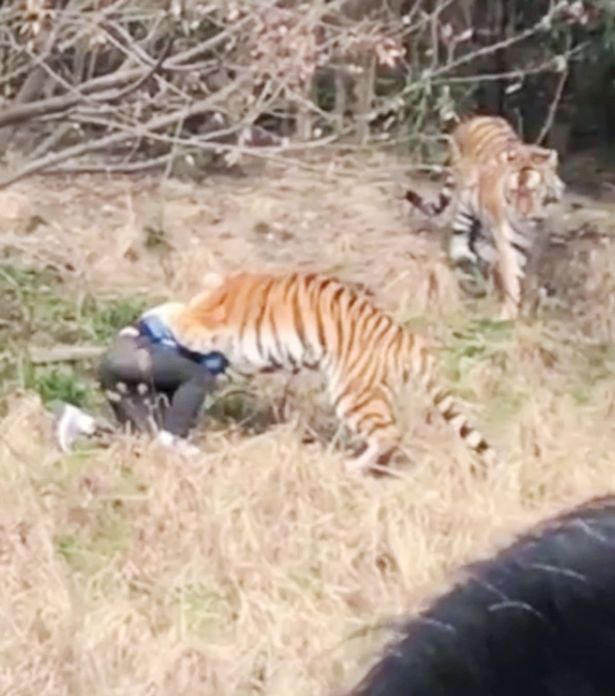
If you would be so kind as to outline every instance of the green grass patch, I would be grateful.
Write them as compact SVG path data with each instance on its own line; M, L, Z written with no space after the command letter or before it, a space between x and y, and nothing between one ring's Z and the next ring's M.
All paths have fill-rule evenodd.
M571 393L576 402L580 405L584 405L590 401L595 387L605 380L611 379L615 371L615 346L608 344L594 344L575 350L571 372Z
M46 405L54 401L66 402L81 407L88 407L94 400L91 384L85 378L78 374L77 370L69 365L57 367L34 366L30 364L25 381L25 387L37 392Z
M51 268L35 268L15 263L0 264L0 396L16 386L38 392L45 403L60 399L79 406L90 406L98 401L95 364L91 361L67 364L33 365L28 361L29 346L46 347L61 344L106 345L120 328L135 320L146 307L156 303L157 299L147 298L141 296L103 299L84 293L64 282L58 271Z
M96 572L106 566L113 557L124 552L129 546L132 535L132 531L129 521L122 514L115 511L108 505L99 511L92 514L92 519L79 529L58 534L54 541L56 551L73 570L87 574Z
M225 600L224 596L202 584L188 584L175 588L172 593L176 605L182 617L182 621L190 633L202 639L210 637L220 624L220 620L225 608Z
M3 264L0 268L0 331L11 334L14 339L32 340L36 338L50 342L66 342L84 340L103 342L109 339L118 329L137 318L144 309L157 301L143 296L102 299L78 291L66 285L56 271Z
M149 301L142 297L129 297L131 298L112 299L104 301L87 298L83 305L79 320L82 330L94 343L106 343L114 336L119 329L136 320L145 309L155 303Z
M503 386L493 397L489 399L484 410L484 417L487 422L494 424L501 424L509 422L519 414L523 406L528 401L528 393L517 389L513 385Z
M443 356L444 367L451 381L462 384L466 375L479 363L488 362L495 363L502 367L506 364L507 357L510 353L513 336L513 326L510 322L482 319L470 321L458 328L453 329L449 343L443 350Z

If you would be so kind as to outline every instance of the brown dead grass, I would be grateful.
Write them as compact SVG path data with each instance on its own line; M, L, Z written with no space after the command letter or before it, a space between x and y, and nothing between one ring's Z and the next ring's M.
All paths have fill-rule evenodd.
M145 290L155 296L187 296L205 271L233 268L315 268L369 284L398 318L419 320L448 350L441 359L454 362L460 377L455 386L506 460L506 466L481 483L471 480L468 455L437 418L426 418L425 400L410 391L400 404L407 425L405 445L412 461L390 478L347 477L342 466L345 453L320 441L304 445L301 436L320 397L298 379L290 419L251 437L234 428L202 432L203 456L193 463L158 450L147 440L119 440L109 448L62 455L53 444L50 417L32 394L16 394L0 431L0 694L177 695L183 694L297 696L335 693L353 682L385 635L377 626L401 612L412 611L447 585L462 562L486 553L535 520L589 496L614 490L615 394L611 355L602 343L612 341L613 252L607 216L600 218L606 240L563 256L553 283L567 302L502 335L467 334L471 318L494 309L488 300L471 306L461 298L442 255L437 234L416 233L420 218L410 218L398 199L404 172L400 163L381 156L365 162L332 161L314 173L289 169L269 179L207 179L201 186L142 179L26 182L1 195L0 222L5 253L62 269L68 286L110 295ZM146 249L147 229L163 231L163 245ZM559 221L564 232L578 225L566 210ZM574 287L565 286L563 272L576 279Z

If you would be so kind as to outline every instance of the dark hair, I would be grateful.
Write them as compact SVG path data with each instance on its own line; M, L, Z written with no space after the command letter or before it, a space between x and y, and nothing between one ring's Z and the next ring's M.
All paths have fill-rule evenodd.
M574 509L538 525L493 557L467 567L465 578L423 612L403 625L398 636L349 696L605 696L615 694L615 495L593 499Z

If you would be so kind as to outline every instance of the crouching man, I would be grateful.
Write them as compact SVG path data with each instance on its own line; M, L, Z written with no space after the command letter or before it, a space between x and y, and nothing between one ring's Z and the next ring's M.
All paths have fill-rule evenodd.
M153 433L161 444L188 454L198 453L199 449L188 443L187 437L195 425L207 395L214 390L217 376L225 372L229 361L219 352L203 354L192 352L178 343L165 320L170 304L165 304L146 311L134 324L121 329L104 355L99 366L99 381L119 424L134 431ZM66 406L58 419L57 435L62 449L67 450L79 434L91 434L97 429L93 419L78 409Z

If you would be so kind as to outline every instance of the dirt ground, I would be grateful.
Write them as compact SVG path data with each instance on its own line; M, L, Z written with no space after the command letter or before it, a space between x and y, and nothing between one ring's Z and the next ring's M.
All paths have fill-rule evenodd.
M496 302L489 298L471 301L460 293L442 252L442 234L401 202L409 178L408 163L390 156L353 157L346 155L243 177L210 176L198 184L141 177L42 178L25 181L0 194L0 247L4 262L59 270L68 297L144 295L155 300L189 296L209 269L313 269L367 284L396 318L432 336L446 380L503 457L504 464L481 483L471 478L469 455L428 407L419 389L410 388L399 397L407 461L398 462L391 478L353 477L344 474L345 439L331 436L327 407L318 384L300 377L293 381L288 415L251 434L238 423L201 430L202 456L191 462L157 449L149 440L119 437L108 447L89 447L64 456L52 440L52 417L36 394L18 387L3 397L6 407L0 430L0 694L233 695L303 696L340 693L358 678L387 635L386 622L402 613L412 612L453 580L463 562L485 555L532 522L615 486L614 269L614 208L609 187L582 195L571 189L549 225L553 235L539 272L548 294L535 313L512 326L495 323ZM276 404L283 381L268 377L251 389Z

